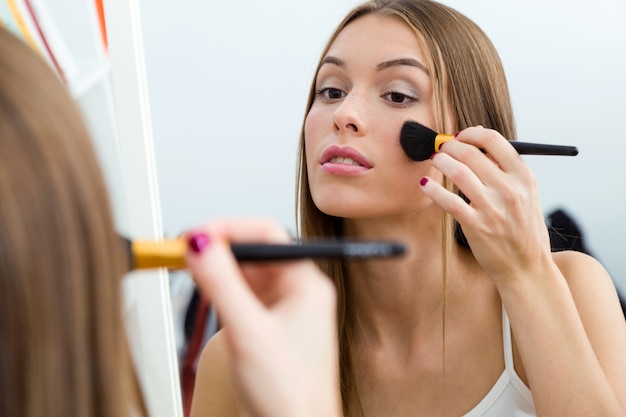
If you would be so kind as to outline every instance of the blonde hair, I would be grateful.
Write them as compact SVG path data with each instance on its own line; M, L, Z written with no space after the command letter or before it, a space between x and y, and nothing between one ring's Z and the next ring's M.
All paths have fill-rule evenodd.
M122 317L120 282L125 272L126 256L115 230L106 187L89 136L78 109L64 87L45 62L20 40L0 27L0 223L2 231L0 235L0 415L28 417L128 416L131 407L145 415L145 410L132 365Z
M363 3L350 11L333 33L321 55L316 74L323 58L338 35L349 24L363 15L394 16L400 18L413 28L427 58L436 105L437 129L441 132L453 132L470 126L479 125L496 130L512 141L515 137L515 127L506 78L500 59L492 43L481 29L468 18L451 8L434 1L424 0L374 0ZM339 302L340 375L344 414L355 413L346 407L349 400L358 400L352 368L351 343L351 326L354 322L345 285L346 267L341 261L329 260L319 260L318 266L333 279L337 287ZM309 187L304 144L304 124L300 136L296 184L297 191L296 210L299 237L308 238L324 236L342 237L342 219L325 214L316 207L312 199ZM447 213L442 220L444 293L447 267L447 255L455 242L451 235L456 234L457 242L464 244L464 238L459 227ZM311 108L315 95L315 81L313 81L306 107L305 118ZM445 179L446 186L450 189L455 188ZM450 114L451 120L446 120L445 114Z

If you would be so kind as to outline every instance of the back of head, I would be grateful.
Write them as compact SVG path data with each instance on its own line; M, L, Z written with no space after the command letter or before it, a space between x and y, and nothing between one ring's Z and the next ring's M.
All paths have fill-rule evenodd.
M114 228L106 187L91 143L80 113L62 83L58 80L45 61L20 40L0 28L0 229L0 394L0 416L115 416L128 414L128 401L124 396L131 385L132 375L121 314L120 281L124 273L124 254Z

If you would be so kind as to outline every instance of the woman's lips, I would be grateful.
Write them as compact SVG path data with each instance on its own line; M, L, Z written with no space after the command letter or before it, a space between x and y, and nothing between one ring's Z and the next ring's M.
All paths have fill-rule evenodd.
M364 156L354 149L349 147L341 147L334 145L332 145L323 152L320 159L320 163L325 171L330 173L347 175L360 173L371 169L373 166Z

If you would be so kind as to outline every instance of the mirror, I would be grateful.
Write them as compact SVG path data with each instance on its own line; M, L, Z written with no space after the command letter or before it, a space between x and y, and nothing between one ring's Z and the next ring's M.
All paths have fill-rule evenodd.
M217 3L182 0L174 7L165 1L141 0L142 24L164 232L171 237L210 217L228 215L270 215L293 231L296 147L309 86L318 56L334 27L357 0L325 0L313 2L278 0L269 3L250 0ZM576 158L525 156L538 178L545 213L563 207L580 225L590 249L605 264L619 286L626 289L626 265L622 261L620 238L626 234L626 200L620 178L625 177L626 138L622 126L626 111L626 83L623 78L626 65L626 28L618 18L626 13L626 4L613 0L605 0L591 9L579 1L546 3L537 0L513 5L506 2L446 0L442 1L471 17L490 37L500 53L508 75L520 140L578 145L581 153ZM178 294L173 294L180 349L190 288L179 275L172 278Z

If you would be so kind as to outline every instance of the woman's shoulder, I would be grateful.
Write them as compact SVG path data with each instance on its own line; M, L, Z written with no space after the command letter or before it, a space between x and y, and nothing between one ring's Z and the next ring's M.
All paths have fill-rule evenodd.
M553 260L565 278L571 289L594 287L614 286L610 276L602 264L596 259L590 255L576 251L567 250L552 253Z
M191 411L191 417L200 417L216 415L225 416L238 416L230 368L230 360L223 331L218 331L207 343L199 359Z
M616 287L608 272L598 260L587 254L575 251L562 251L553 253L553 260L565 278L569 288L581 314L585 314L585 310L591 310L596 311L608 308L617 312L619 308L619 300Z
M570 270L575 271L581 268L585 269L590 268L598 270L604 269L598 260L593 257L592 256L582 252L570 250L565 250L563 251L552 252L552 256L554 261L562 272Z
M580 284L584 285L584 281L596 282L600 280L612 282L608 273L602 264L595 258L588 254L576 251L567 250L552 253L552 257L555 263L570 285L582 281Z
M200 361L200 365L204 362L212 362L218 358L218 363L224 363L224 361L228 361L228 350L226 344L225 335L223 329L221 329L214 334L208 341L202 351Z

